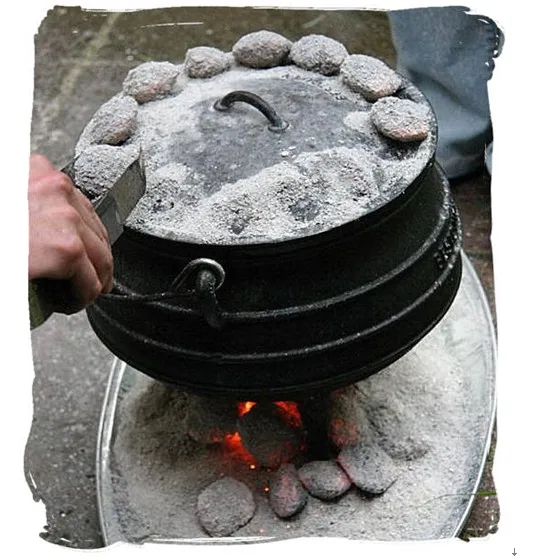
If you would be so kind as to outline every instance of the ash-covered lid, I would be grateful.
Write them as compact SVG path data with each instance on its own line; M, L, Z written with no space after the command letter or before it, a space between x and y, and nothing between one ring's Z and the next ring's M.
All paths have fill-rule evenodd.
M321 232L362 217L395 197L414 181L435 153L436 123L429 105L417 89L379 60L365 55L349 55L343 45L327 37L311 34L294 43L275 33L262 31L242 37L228 54L211 47L196 47L187 52L183 66L164 62L148 62L130 71L124 83L123 91L101 107L85 129L77 145L76 181L92 198L103 192L142 149L148 189L127 222L128 227L152 235L201 244L251 244L282 241ZM251 92L266 105L272 124L281 118L285 125L274 131L269 119L244 96L224 107L217 103L236 91Z

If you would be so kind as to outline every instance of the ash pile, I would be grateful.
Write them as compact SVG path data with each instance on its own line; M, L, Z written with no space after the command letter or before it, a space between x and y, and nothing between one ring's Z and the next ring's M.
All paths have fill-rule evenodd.
M176 538L291 537L323 535L368 539L370 522L374 527L374 539L417 538L427 530L412 518L429 510L429 521L441 524L450 512L448 500L433 497L450 493L465 462L472 424L459 428L457 418L470 416L469 400L459 388L456 364L439 343L427 338L412 352L376 375L330 394L325 412L329 448L319 459L317 448L312 448L296 402L234 402L204 398L169 387L142 375L120 406L111 466L116 469L118 492L115 500L130 503L125 529L140 539L156 534ZM452 465L444 472L444 464Z

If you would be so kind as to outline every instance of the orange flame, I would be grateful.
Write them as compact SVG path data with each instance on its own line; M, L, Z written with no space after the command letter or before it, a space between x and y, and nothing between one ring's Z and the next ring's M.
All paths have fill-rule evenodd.
M249 465L251 469L255 469L257 467L257 463L253 456L251 455L243 445L241 437L238 432L226 435L222 443L226 452L230 457L242 460Z

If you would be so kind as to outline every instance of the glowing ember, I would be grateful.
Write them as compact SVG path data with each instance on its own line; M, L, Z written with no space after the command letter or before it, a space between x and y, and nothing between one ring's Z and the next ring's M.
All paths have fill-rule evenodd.
M248 402L240 402L237 404L238 416L240 417L244 415L250 411L256 404L256 402L246 401Z
M301 427L302 423L301 416L297 405L295 402L287 401L279 401L273 403L279 409L287 424L296 427ZM238 416L241 417L250 412L252 408L256 405L257 402L247 401L245 402L238 402L237 407Z
M354 423L347 422L341 419L332 419L329 428L329 436L333 443L339 448L357 443L359 439L359 431L358 426Z
M283 401L271 403L260 403L249 401L236 403L236 412L238 416L238 431L225 435L223 442L224 452L230 458L244 461L252 471L260 466L264 467L277 466L281 463L289 461L299 450L304 450L306 446L301 434L302 422L297 404L293 402Z
M274 403L279 409L282 413L282 415L288 425L298 428L302 427L302 421L300 413L297 405L295 402L287 401L280 401Z

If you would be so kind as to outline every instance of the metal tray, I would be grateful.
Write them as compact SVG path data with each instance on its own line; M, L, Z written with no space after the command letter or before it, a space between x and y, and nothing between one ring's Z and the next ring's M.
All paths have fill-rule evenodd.
M412 506L410 513L415 518L414 523L419 525L418 534L405 536L402 529L389 539L415 539L430 540L455 537L459 534L469 515L484 469L489 450L496 409L495 378L496 356L496 339L491 315L484 291L473 267L467 257L463 253L463 275L459 291L451 308L442 320L428 336L438 338L459 365L453 374L458 375L454 384L467 400L466 410L475 417L472 430L461 446L463 455L453 463L444 460L440 462L445 472L455 470L455 484L447 494L438 495L442 507L447 501L447 509L438 525L429 521L429 508ZM134 536L135 530L130 531L130 524L143 516L139 503L129 499L127 493L118 490L119 485L128 485L128 470L123 468L114 450L122 403L137 382L146 382L147 377L116 358L113 364L105 397L100 422L96 465L98 505L102 534L106 546L119 541L130 542L150 541L164 543L249 543L281 539L276 537L248 534L224 538L210 538L205 536L187 537L182 534L169 534L169 528L160 532L157 528L142 538ZM377 537L377 523L370 520L369 530L360 514L360 524L364 523L364 529L355 534L355 539L385 539L383 530ZM451 428L455 430L469 420L463 413L461 417L451 417ZM301 537L311 533L293 533L287 537ZM152 518L151 524L158 527L158 519ZM145 461L147 457L135 457ZM417 345L412 351L418 351ZM324 533L315 535L331 535Z

